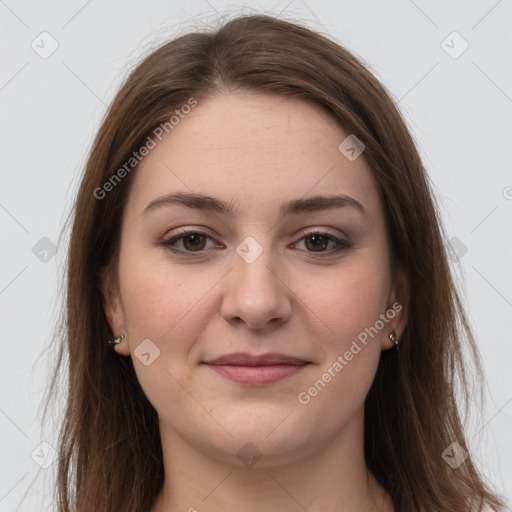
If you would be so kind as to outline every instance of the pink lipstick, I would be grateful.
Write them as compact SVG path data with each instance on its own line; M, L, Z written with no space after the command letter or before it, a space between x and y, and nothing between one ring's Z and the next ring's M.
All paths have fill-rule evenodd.
M274 353L270 353L259 355L253 355L246 353L232 353L209 361L205 363L211 368L222 376L237 383L253 385L262 385L274 383L294 375L298 373L311 363L308 361L284 354Z

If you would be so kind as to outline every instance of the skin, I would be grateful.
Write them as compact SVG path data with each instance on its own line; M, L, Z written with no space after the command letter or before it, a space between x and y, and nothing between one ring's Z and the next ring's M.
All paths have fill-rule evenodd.
M200 102L139 164L123 215L118 289L108 278L104 281L105 312L113 333L126 335L114 349L121 356L131 356L142 388L158 413L166 479L151 512L238 510L244 512L267 510L318 512L328 510L349 512L393 510L389 496L366 469L363 448L364 400L371 386L382 350L395 349L388 333L402 334L406 323L405 306L365 345L307 405L298 402L298 394L309 389L365 329L373 325L396 302L405 304L400 271L392 281L388 234L377 185L363 155L351 162L337 148L348 135L323 109L299 100L276 96L224 92ZM311 361L300 373L273 384L253 386L231 382L201 362L226 354L243 351L255 354L279 352ZM177 191L201 193L232 202L240 209L235 217L173 205L142 215L147 204L160 196ZM296 198L345 193L361 202L369 219L350 206L278 219L280 202ZM319 230L352 243L348 249L334 254L335 242L317 249L303 230ZM207 239L179 240L173 245L185 255L181 257L160 244L182 227L208 234ZM248 235L254 238L264 252L250 264L235 251ZM147 367L135 354L138 345L147 338L161 352ZM251 467L236 455L248 441L261 458ZM196 246L203 250L197 258L192 254Z

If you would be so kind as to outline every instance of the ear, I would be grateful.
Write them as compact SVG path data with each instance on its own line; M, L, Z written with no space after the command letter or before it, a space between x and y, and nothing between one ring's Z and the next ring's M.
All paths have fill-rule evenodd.
M120 295L120 291L116 280L111 269L103 268L100 273L100 288L103 300L103 308L106 318L114 337L124 334L124 339L118 344L113 346L114 350L120 355L126 356L130 354L125 323L125 316Z
M385 315L390 319L386 325L385 336L382 342L382 349L387 350L396 346L389 337L389 334L394 331L399 339L401 339L405 330L407 324L409 307L409 286L403 269L398 268L395 272L394 280L393 281Z

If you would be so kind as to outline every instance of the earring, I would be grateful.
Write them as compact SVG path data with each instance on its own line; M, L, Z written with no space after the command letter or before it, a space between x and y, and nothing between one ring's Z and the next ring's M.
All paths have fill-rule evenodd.
M395 345L397 349L398 352L399 350L399 339L395 331L392 331L389 335L389 337L391 340Z
M122 333L121 335L113 340L109 340L108 339L107 344L113 346L119 344L124 337L124 336Z

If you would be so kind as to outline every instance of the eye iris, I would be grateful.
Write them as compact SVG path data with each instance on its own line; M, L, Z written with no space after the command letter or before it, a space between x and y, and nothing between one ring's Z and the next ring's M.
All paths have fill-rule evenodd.
M306 247L308 244L308 240L313 240L313 247L315 248L319 248L324 249L327 247L328 243L328 238L323 235L312 235L306 238ZM324 243L321 243L321 239L324 239Z
M203 249L204 247L204 238L202 235L196 234L187 234L189 235L185 235L183 239L184 247L189 250L199 249ZM199 247L198 248L196 244L199 239L203 238L203 246ZM188 247L188 246L187 242L191 240L192 238L192 247Z

